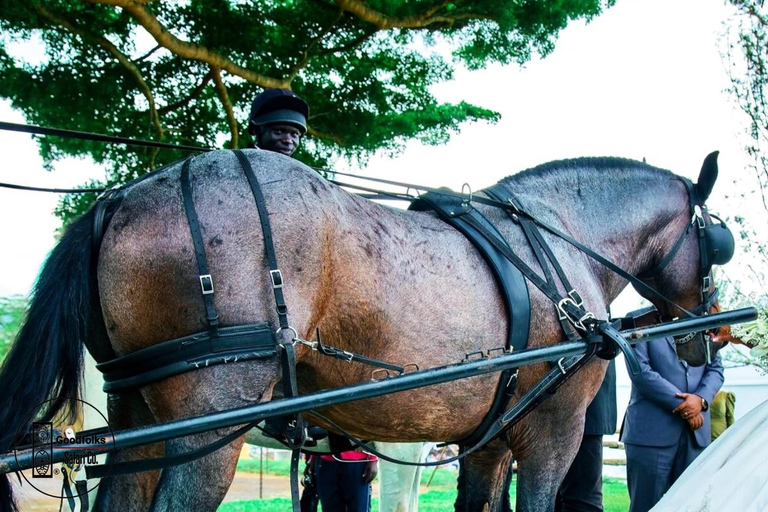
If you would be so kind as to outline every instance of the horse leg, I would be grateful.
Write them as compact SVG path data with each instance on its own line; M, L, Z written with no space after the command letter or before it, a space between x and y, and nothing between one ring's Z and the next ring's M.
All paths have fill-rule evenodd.
M513 447L518 466L516 512L548 512L554 510L557 492L578 450L583 431L583 420L566 421L547 405L555 405L552 403L539 406L513 430Z
M215 411L226 410L269 400L279 373L278 361L272 360L267 362L212 366L172 377L146 387L140 390L157 421L164 422L203 415ZM192 510L201 511L215 511L223 500L235 475L237 460L246 438L244 434L236 440L208 455L190 462L162 469L150 510L159 511ZM237 430L240 426L234 426L169 440L165 444L166 456L180 455L204 448Z
M129 512L145 511L149 509L160 472L156 471L145 471L145 472L108 476L99 483L93 509L95 511L104 511L119 510ZM155 423L155 419L142 397L136 390L115 395L110 395L108 399L108 408L111 427L114 431ZM118 452L110 461L116 463L159 457L164 453L163 444L157 444L142 446Z
M239 439L207 456L188 463L163 469L155 494L151 509L153 511L178 511L186 510L215 511L223 500L235 475L237 461L246 436L241 436ZM186 439L177 439L166 442L166 450L169 455L183 454L209 444L230 433L232 429L215 432L209 432Z
M507 477L509 468L512 460L512 454L505 442L497 439L488 444L481 450L471 453L462 459L458 480L458 494L455 506L456 512L507 512L511 510L509 500Z

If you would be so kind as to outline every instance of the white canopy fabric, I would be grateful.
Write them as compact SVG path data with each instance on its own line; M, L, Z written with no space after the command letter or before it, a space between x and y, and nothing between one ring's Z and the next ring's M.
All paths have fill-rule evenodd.
M681 512L734 511L747 512L768 510L768 399L732 425L693 462L652 510L652 512Z

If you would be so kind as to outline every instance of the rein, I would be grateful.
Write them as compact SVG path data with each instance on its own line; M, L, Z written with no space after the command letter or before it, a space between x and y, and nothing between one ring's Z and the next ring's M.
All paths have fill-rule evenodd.
M441 189L378 178L369 177L334 171L334 174L362 179L374 182L398 186L411 190L433 192L461 199L467 204L473 202L498 208L508 213L527 218L538 226L577 248L583 253L636 286L677 308L692 317L697 316L668 298L648 285L636 276L629 273L589 247L578 241L554 227L538 219L520 206L515 204L488 197L471 194L465 195L446 189ZM385 194L393 199L411 201L419 198L406 193L394 193L337 181L328 180L339 186L352 188L380 194Z

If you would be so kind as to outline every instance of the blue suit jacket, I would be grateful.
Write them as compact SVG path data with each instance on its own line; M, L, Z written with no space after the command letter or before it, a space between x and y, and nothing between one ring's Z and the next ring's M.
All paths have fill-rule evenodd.
M673 338L665 338L637 344L633 347L642 371L636 376L631 376L632 386L630 402L627 409L621 436L621 440L627 444L662 447L677 444L684 429L690 428L685 420L678 414L672 414L672 410L682 403L682 399L675 396L677 392L693 393L702 397L711 403L724 381L722 365L719 354L712 363L699 367L693 367L677 359ZM696 441L701 448L711 443L709 411L702 413L704 417L704 426L694 432Z

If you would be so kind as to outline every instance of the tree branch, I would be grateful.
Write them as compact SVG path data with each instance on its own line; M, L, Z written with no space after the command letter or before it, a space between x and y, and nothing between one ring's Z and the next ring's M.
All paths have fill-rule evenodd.
M88 41L95 43L104 49L116 59L128 72L138 85L139 90L149 103L150 109L149 111L152 122L157 132L157 140L161 139L165 130L160 121L155 102L151 89L145 81L140 71L130 60L130 59L108 40L101 36L89 33L77 27L63 18L52 13L42 5L36 2L35 9L39 14L51 22L58 25Z
M294 79L298 72L306 66L309 61L309 54L313 47L324 37L331 32L332 28L340 21L343 16L343 11L339 10L337 18L319 33L316 37L312 38L304 51L301 60L289 70L287 79L290 83Z
M199 96L213 77L212 71L209 71L203 78L200 84L199 83L188 96L177 102L158 109L159 114L167 113L173 111L186 105L191 101Z
M277 88L290 89L290 83L286 80L281 80L261 75L236 64L230 60L204 47L180 40L166 29L151 12L146 9L142 2L133 0L85 0L91 3L110 5L120 7L127 13L155 39L159 44L180 57L199 61L220 69L224 70L233 75L265 88Z
M433 6L422 14L401 18L392 18L378 11L368 8L362 0L336 0L336 4L343 10L352 14L361 20L372 24L380 30L395 28L414 29L426 28L432 25L439 24L451 26L458 21L470 19L494 19L490 16L478 13L458 13L454 15L438 15L437 11L447 6L447 1L438 6Z
M336 47L323 50L318 53L318 55L324 55L348 51L355 48L355 47L359 46L375 34L379 29L374 29L362 35L346 44Z
M233 150L238 148L238 127L237 122L234 116L232 105L228 95L226 87L221 78L220 68L211 67L211 71L218 95L226 113L227 121L229 126L231 137L231 142L230 146Z
M345 142L340 136L332 134L326 132L322 132L308 127L307 132L310 135L319 139L329 140L335 143L340 146L345 146Z

